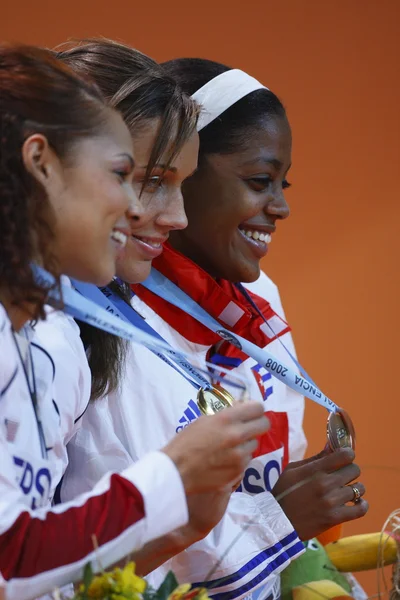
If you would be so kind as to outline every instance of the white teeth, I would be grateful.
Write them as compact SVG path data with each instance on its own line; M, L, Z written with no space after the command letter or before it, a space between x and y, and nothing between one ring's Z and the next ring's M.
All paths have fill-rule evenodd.
M118 242L123 248L126 244L127 240L127 235L126 235L120 231L116 230L113 230L111 234L111 238L115 241Z
M268 244L271 242L271 234L267 233L260 232L256 230L246 230L248 231L241 230L248 238L260 241L265 243Z
M140 241L156 249L160 249L162 246L161 242L153 241L151 239L138 237L139 236L132 236L135 237Z

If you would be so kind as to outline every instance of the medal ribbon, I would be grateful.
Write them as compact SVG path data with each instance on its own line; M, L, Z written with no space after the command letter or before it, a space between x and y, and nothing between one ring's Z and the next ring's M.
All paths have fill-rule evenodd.
M203 389L212 390L212 386L205 376L191 365L182 352L175 351L136 311L110 290L106 288L112 295L113 300L118 301L119 310L95 285L75 281L72 283L78 287L79 292L68 285L61 283L63 310L72 317L124 339L144 345L153 353L180 373L194 387L198 390ZM39 266L33 266L36 280L49 286L54 285L54 277ZM58 290L52 289L49 293L49 301L53 300L56 304L60 304L60 296ZM233 387L242 388L241 384L231 381L230 383Z
M324 407L330 412L338 411L338 406L331 400L311 381L297 373L266 350L259 347L241 336L226 329L215 319L208 314L199 304L153 267L150 275L141 285L163 299L182 310L219 335L221 339L226 340L237 346L246 354L269 371L275 377L291 388ZM304 374L304 369L299 368Z

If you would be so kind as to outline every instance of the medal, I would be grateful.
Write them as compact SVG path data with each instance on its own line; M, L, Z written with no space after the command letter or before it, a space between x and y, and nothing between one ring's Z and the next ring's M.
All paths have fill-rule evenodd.
M330 448L334 451L339 449L348 447L355 450L355 432L353 424L347 412L340 408L335 412L330 412L327 423L327 437Z
M233 397L229 392L219 385L218 384L207 389L205 388L200 389L197 395L197 403L200 410L204 415L213 415L220 411L233 405L235 401Z

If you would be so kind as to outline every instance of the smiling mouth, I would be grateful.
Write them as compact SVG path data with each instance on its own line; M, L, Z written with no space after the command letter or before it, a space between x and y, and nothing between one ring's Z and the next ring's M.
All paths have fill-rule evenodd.
M132 235L131 237L136 240L151 247L152 248L158 250L162 249L164 241L156 240L152 238L141 236Z
M271 234L266 232L260 231L255 229L243 228L239 227L239 231L248 239L263 243L268 244L271 242L272 238Z
M126 234L121 231L117 229L113 229L111 233L111 239L118 244L121 248L125 247L126 243L127 243L128 237Z

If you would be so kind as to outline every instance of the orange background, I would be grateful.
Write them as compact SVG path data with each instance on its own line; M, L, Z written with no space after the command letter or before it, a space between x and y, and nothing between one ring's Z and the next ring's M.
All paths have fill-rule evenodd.
M291 219L280 226L264 268L279 285L301 360L326 393L351 413L358 432L358 456L371 507L365 520L345 527L345 533L379 530L390 511L400 506L398 379L400 373L398 344L400 296L398 266L400 255L399 147L400 129L399 41L400 37L400 0L250 0L236 5L228 0L124 2L120 0L73 0L63 3L48 0L4 2L0 22L0 38L52 46L70 37L102 35L127 42L159 60L182 56L205 56L249 71L277 93L286 103L294 134L293 169L289 178L294 184L288 195L292 210ZM305 424L311 452L319 450L324 442L325 411L308 401ZM376 592L375 573L360 577L370 594Z

